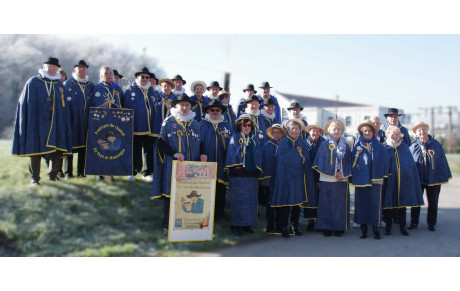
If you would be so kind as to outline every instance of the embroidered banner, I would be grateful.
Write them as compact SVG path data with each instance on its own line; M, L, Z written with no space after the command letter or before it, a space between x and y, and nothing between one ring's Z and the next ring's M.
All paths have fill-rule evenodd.
M87 175L113 175L120 176L133 174L132 152L133 136L133 115L134 113L132 109L111 108L99 108L91 107L89 110L86 155L86 166L85 171Z

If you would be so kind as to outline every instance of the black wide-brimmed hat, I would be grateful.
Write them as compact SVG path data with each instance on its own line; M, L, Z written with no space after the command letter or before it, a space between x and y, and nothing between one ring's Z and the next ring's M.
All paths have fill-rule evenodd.
M294 108L299 108L301 112L304 108L297 102L292 102L290 107L286 109L289 110L290 110Z
M261 86L258 88L272 88L269 83L270 82L262 82Z
M48 64L57 66L58 67L62 67L59 64L59 60L57 58L49 57L47 61L44 62L44 64Z
M135 73L135 77L137 78L137 76L144 73L144 74L148 74L150 78L151 74L148 69L147 67L143 67L141 70Z
M121 79L123 78L123 75L119 74L119 73L115 68L113 71L114 76L117 76L118 74L120 80Z
M269 98L267 102L262 105L264 106L268 105L272 105L276 106L276 105L273 100L272 98Z
M189 102L193 107L196 103L196 102L190 99L190 97L185 93L182 94L177 97L177 98L172 100L171 103L172 107L175 107L176 105L177 104L184 101L187 102Z
M84 67L89 68L89 64L88 66L87 64L84 60L80 60L78 63L78 64L75 65L74 68L78 66L86 66Z
M250 90L254 91L254 94L258 92L256 91L253 84L248 84L246 88L242 90L244 91L242 92L247 92L245 91Z
M250 98L246 99L245 97L244 102L245 104L246 102L246 104L252 101L258 101L260 105L261 101L256 95L252 95Z
M187 84L186 83L186 81L181 77L183 76L177 75L171 80L173 81L177 80L181 80L183 85Z
M203 110L206 111L211 108L213 107L217 107L220 108L224 113L227 109L227 107L222 104L218 99L214 99L207 105L209 106L204 107Z
M159 80L158 77L157 79L154 73L150 73L150 77L151 79L155 79L158 85Z
M208 92L209 91L211 87L218 87L220 91L221 90L224 90L222 89L224 88L220 87L219 82L215 81L211 82L211 85L207 87Z
M201 197L202 196L198 194L197 191L193 190L189 195L186 195L187 198L197 197Z
M399 114L399 112L397 108L388 108L388 113L384 114L385 118L386 117L390 115L396 115L400 116L404 114Z

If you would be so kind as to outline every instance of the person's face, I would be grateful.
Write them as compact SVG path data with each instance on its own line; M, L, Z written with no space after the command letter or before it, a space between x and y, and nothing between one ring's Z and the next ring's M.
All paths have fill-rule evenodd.
M66 76L65 75L61 73L61 77L60 80L61 82L65 82L66 80Z
M378 130L379 128L380 130L381 125L381 121L379 117L375 117L370 120L374 123Z
M74 68L75 75L76 74L80 79L85 79L86 77L88 68L86 66L80 65Z
M148 84L150 77L150 75L142 73L143 74L138 75L137 78L138 82L143 86L146 86Z
M177 108L180 114L186 116L188 115L191 109L191 103L186 101L182 101L178 103L177 103L175 107L176 108Z
M201 85L199 84L195 86L194 91L195 91L195 95L201 97L203 95L204 91L204 87Z
M155 87L157 84L157 80L154 78L150 78L150 82L152 87Z
M172 85L167 82L163 82L161 85L162 90L165 95L169 96L169 94L170 94L172 90Z
M107 139L109 142L113 142L115 140L115 136L108 136Z
M291 137L293 139L297 139L299 135L300 131L300 129L298 125L294 124L293 123L290 127L289 132L288 130L289 137Z
M217 96L219 92L219 87L214 86L210 88L211 95L213 96Z
M263 97L268 98L270 94L270 88L262 88L263 93Z
M362 134L362 135L365 139L369 140L373 138L374 135L371 127L369 126L364 126L361 128Z
M229 103L229 99L231 98L227 95L224 95L221 100L221 101L224 105L228 105Z
M321 133L320 129L316 128L312 128L310 131L310 137L312 141L316 142L319 138Z
M388 115L386 118L389 125L397 126L399 121L399 116L395 114L391 114L393 115Z
M181 80L176 80L174 81L175 85L175 89L179 91L182 89L183 84Z
M273 114L275 107L274 105L265 105L264 108L268 115L269 113L269 115Z
M113 73L111 69L108 70L104 73L103 80L105 83L109 84L113 82Z
M249 98L254 95L254 91L252 90L246 90L245 93L247 98Z
M191 196L191 201L194 203L196 203L198 199L198 197L194 196L192 198Z
M242 123L241 129L243 134L248 135L251 131L252 122L249 120L244 120L243 125Z
M298 118L300 115L300 109L298 108L291 108L293 109L289 110L292 114L294 118Z
M45 64L43 65L43 69L48 75L53 76L55 76L56 75L59 68L58 66L50 64Z
M425 126L421 126L417 128L416 133L416 134L420 140L426 140L428 137L428 128Z
M120 76L116 75L114 77L114 81L117 85L119 82L119 77Z
M253 101L251 101L247 103L247 107L250 111L251 112L256 112L259 107L259 102L255 100Z
M400 131L396 130L394 130L390 132L390 136L389 137L391 142L394 144L398 143L400 141L401 137Z
M334 122L334 123L331 124L328 129L328 133L337 141L339 140L342 134L342 130L341 126L340 126Z
M218 107L212 107L207 110L207 112L208 114L212 120L218 120L220 119L222 114L222 110Z
M271 135L272 133L272 137L276 142L280 142L279 141L283 136L283 131L280 129L274 128L276 129L272 129Z

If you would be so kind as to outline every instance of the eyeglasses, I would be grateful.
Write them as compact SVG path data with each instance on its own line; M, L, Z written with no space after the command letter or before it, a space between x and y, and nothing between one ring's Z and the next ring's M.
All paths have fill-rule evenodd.
M146 80L150 79L150 76L141 76L141 79L148 79Z
M209 109L210 111L214 113L215 112L221 112L221 109Z
M242 124L242 127L252 127L252 124L248 123L246 124Z

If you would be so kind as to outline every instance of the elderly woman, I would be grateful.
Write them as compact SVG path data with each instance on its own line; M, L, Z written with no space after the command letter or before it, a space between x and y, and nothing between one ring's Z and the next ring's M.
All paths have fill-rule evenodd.
M226 198L226 185L228 185L228 179L224 172L226 152L232 131L230 123L224 120L223 114L226 110L219 100L214 99L207 106L203 108L206 112L205 117L199 123L201 144L204 154L206 154L208 158L208 162L217 162L217 176L215 202L215 218L217 219L223 217Z
M219 91L218 97L219 99L226 108L227 106L227 110L224 115L224 120L228 121L231 125L233 130L235 127L235 125L236 115L230 103L230 99L231 93L228 92L224 90L223 89L220 93Z
M406 207L413 207L420 206L424 204L417 167L408 146L402 140L402 136L400 128L396 126L389 126L385 132L387 138L383 145L389 156L390 162L389 176L384 185L384 194L382 206L385 225L385 235L392 235L391 231L394 212L393 209L396 209L399 220L400 230L403 236L408 236L409 234L406 229Z
M277 152L278 148L278 144L281 139L282 138L287 135L287 130L283 128L281 124L274 124L267 129L267 135L270 139L265 143L262 149L262 154L263 158L262 161L263 179L260 184L265 197L270 197L270 188L272 181L274 178L274 171L275 159ZM276 231L274 230L281 232L281 230L278 211L276 211L277 207L271 207L270 198L266 206L266 212L267 226L265 232L270 233Z
M196 114L191 111L191 106L195 104L186 94L182 94L175 99L171 101L171 114L163 123L157 145L157 151L154 156L155 157L154 166L154 178L152 186L152 195L151 199L164 199L164 212L162 226L164 235L168 235L169 216L171 187L171 180L173 160L184 161L207 161L207 156L203 154L200 155L200 132L198 124L194 118Z
M280 218L281 233L283 237L289 238L288 224L289 212L291 212L290 217L290 222L294 232L298 236L303 235L299 228L300 206L304 203L308 203L311 205L316 205L315 196L316 190L313 175L311 168L312 162L309 148L305 141L300 136L301 131L305 129L302 121L297 119L290 119L285 124L287 129L288 135L280 140L275 161L274 179L272 179L270 201L272 207L280 207L278 211Z
M360 136L352 151L353 164L352 167L352 183L355 188L355 223L360 224L362 232L360 238L365 239L367 236L368 225L372 226L375 240L381 238L379 230L381 214L382 188L384 178L388 178L389 166L389 159L384 147L377 138L379 130L371 120L361 123L358 127L358 131Z
M422 193L424 188L425 189L428 202L428 212L427 219L428 229L434 232L437 220L438 201L441 188L441 185L447 183L452 177L448 163L442 146L438 141L428 134L429 126L428 124L421 122L414 126L413 131L417 137L415 142L411 145L410 150L417 165L419 176L421 181ZM420 207L413 207L411 210L411 223L408 229L414 229L418 227L420 212Z
M124 98L124 94L122 89L113 81L113 73L110 67L102 67L100 70L100 82L94 86L93 95L92 93L91 103L90 107L101 107L108 108L117 107L121 107ZM113 103L116 106L112 106Z
M311 161L314 161L318 150L321 144L325 139L322 136L323 128L315 124L307 125L305 131L309 136L305 139L310 148ZM307 231L314 231L315 227L315 220L317 217L317 207L309 208L304 208L304 218L306 218L308 223L307 227ZM318 201L319 185L319 179L320 175L317 171L313 171L313 175L316 187L316 195L317 195L315 200Z
M329 237L333 234L339 237L343 235L348 226L348 210L349 202L348 179L351 175L351 149L342 137L345 128L343 122L337 119L332 119L326 123L324 130L327 134L326 140L322 142L314 160L313 168L320 173L319 199L318 203L317 224L317 229L322 229L325 236Z
M199 123L204 117L207 111L203 108L207 106L211 100L208 97L203 95L205 91L206 85L203 81L196 81L191 84L190 90L195 94L190 97L191 100L196 102L197 103L193 106L192 111L196 113L195 120Z
M236 130L231 137L228 145L226 159L226 167L229 173L231 213L230 218L232 232L238 236L242 235L241 229L248 233L255 233L250 227L257 224L258 178L261 173L261 150L258 138L254 136L254 125L250 115L244 113L236 121Z

